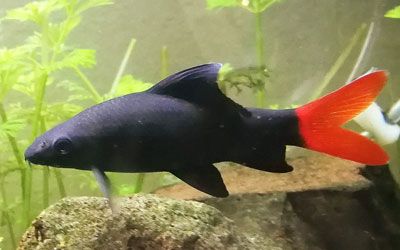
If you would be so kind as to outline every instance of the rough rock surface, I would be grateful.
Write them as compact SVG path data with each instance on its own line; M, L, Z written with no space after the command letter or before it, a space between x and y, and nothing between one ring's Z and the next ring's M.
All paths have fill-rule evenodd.
M222 199L214 198L197 191L185 184L179 184L159 190L158 194L174 198L195 199L215 207L235 222L241 232L258 234L261 238L266 237L271 238L279 248L290 250L300 249L309 250L396 250L400 249L400 191L391 176L387 167L368 167L335 158L315 155L295 159L289 162L296 168L292 173L278 175L237 166L229 168L222 168L222 173L231 194L228 198Z
M321 190L287 193L251 194L235 195L224 200L212 198L207 198L202 201L217 208L226 216L232 219L239 227L240 231L257 234L261 237L267 237L272 238L276 245L285 250L293 250L297 249L306 250L393 250L400 249L400 223L398 210L385 208L383 204L374 204L376 200L371 191L367 189L355 191Z
M101 198L85 197L65 199L45 210L34 222L21 241L20 249L191 249L318 250L400 250L400 191L391 176L387 167L364 167L328 157L318 158L302 158L295 160L295 172L287 175L275 175L245 168L227 168L222 171L232 195L226 199L214 198L203 195L184 184L180 184L160 190L156 193L173 197L195 199L199 202L177 200L149 195L120 199L121 212L113 217L105 200Z
M269 246L269 249L277 249L268 238L262 239L254 235L239 232L233 222L216 209L203 203L191 201L180 201L149 195L140 195L119 200L120 208L118 214L112 215L105 198L87 197L66 198L48 208L37 217L21 240L19 249L136 249L259 249L259 246Z

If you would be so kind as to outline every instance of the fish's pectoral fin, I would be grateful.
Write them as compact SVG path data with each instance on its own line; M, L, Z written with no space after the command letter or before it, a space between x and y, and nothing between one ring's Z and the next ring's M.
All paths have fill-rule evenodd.
M189 169L185 168L177 170L169 171L183 181L193 187L203 192L216 197L227 197L229 194L224 183L220 173L216 167L211 164L204 166L199 166L194 169Z
M104 196L108 201L111 209L113 213L118 211L118 209L115 202L114 203L112 192L112 186L110 181L106 174L103 171L96 167L92 166L91 168L94 175L99 185L100 189Z

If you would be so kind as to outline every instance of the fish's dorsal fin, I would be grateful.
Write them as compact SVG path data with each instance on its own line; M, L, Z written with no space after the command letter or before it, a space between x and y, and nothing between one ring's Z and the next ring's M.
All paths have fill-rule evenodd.
M211 63L193 67L174 74L166 78L148 90L149 93L172 96L198 105L202 107L209 108L215 111L221 111L230 113L234 112L246 116L250 116L250 112L246 109L223 94L219 88L217 83L218 73L222 65L218 63Z

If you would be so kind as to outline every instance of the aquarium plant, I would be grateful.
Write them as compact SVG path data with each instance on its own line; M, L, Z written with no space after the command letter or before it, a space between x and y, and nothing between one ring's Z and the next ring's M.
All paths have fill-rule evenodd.
M385 17L390 18L398 18L396 19L400 18L400 5L395 7L394 8L389 10L385 13Z
M266 63L265 50L265 41L263 29L263 14L269 7L281 0L207 0L207 8L211 10L216 8L235 7L243 8L245 9L254 15L255 44L257 63L257 67L251 68L249 73L247 69L245 74L242 72L235 71L232 78L241 79L237 76L254 76L253 79L244 79L244 81L228 81L228 84L240 90L243 85L254 89L256 97L256 105L259 107L266 107L266 97L265 86L268 76L268 71ZM223 90L226 86L222 86Z
M394 123L399 124L400 112L399 113L400 107L400 100L397 96L393 96L394 91L391 91L391 98L393 103L394 103L388 113L388 118ZM400 162L398 159L400 155L400 140L398 139L396 143L397 151L397 157L393 162L390 167L391 167L391 172L394 176L394 177L397 182L399 186L400 184L400 169L399 171ZM400 19L400 5L389 10L385 13L385 17L390 18L396 19Z
M70 47L66 43L70 34L79 24L85 11L91 8L112 3L108 1L101 0L93 1L74 1L48 0L50 1L32 2L20 8L9 10L2 20L3 25L10 20L34 24L34 28L23 44L13 48L2 48L0 54L1 95L0 99L1 127L1 140L9 147L3 147L3 159L1 171L2 187L3 191L7 175L17 171L20 173L21 195L11 203L15 206L10 205L6 193L2 191L3 213L12 242L15 246L15 235L13 221L21 224L21 228L27 227L33 215L31 203L33 173L39 170L30 167L25 164L22 153L27 144L39 134L55 123L66 119L82 109L79 105L68 102L51 102L45 99L47 88L59 88L67 86L71 89L79 84L64 78L60 79L57 74L63 71L72 71L82 78L82 68L91 68L95 63L95 51ZM42 208L49 205L49 184L50 172L49 168L43 168L42 175ZM57 181L60 198L66 195L64 184L59 170L52 170ZM87 81L81 81L87 86L84 86L96 101L100 101L101 97L93 86L89 86ZM16 209L22 205L22 212ZM17 217L21 212L22 218ZM15 98L8 99L9 95ZM14 219L9 220L12 215Z
M46 0L31 2L20 8L9 10L1 20L1 25L6 25L10 22L21 22L30 24L31 30L27 32L25 41L21 44L11 48L2 47L0 50L0 141L4 146L0 150L1 157L0 176L0 222L2 227L9 236L4 239L4 244L15 248L19 236L37 212L48 206L50 202L50 179L54 177L59 197L67 196L67 191L63 181L62 173L59 169L37 168L26 164L23 157L23 152L26 147L34 138L56 124L71 117L86 107L120 95L147 90L152 84L139 80L131 74L125 74L126 66L135 45L135 39L131 40L109 91L101 95L84 71L93 68L96 63L96 51L92 49L80 48L75 46L69 41L70 35L82 21L84 13L93 8L113 4L108 0ZM136 175L136 182L131 185L116 186L116 192L121 194L141 192L144 175ZM164 47L161 53L161 76L168 75L168 49ZM5 185L19 175L20 191L7 189ZM41 194L35 194L35 199L32 199L32 186L41 186ZM46 93L57 91L65 94L55 98ZM159 178L154 180L153 187L163 180ZM93 185L95 179L90 179Z

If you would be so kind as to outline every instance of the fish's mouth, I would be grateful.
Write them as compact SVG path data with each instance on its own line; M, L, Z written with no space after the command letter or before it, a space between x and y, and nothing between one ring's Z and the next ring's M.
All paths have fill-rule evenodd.
M29 164L29 167L32 167L32 165L36 165L40 164L39 162L34 159L30 158L25 158L25 161L28 166Z
M32 168L33 163L28 160L25 159L25 161L30 168Z
M25 151L24 156L25 162L29 163L27 164L31 166L33 165L31 164L40 164L40 157L39 153L32 149L33 148L29 148Z

